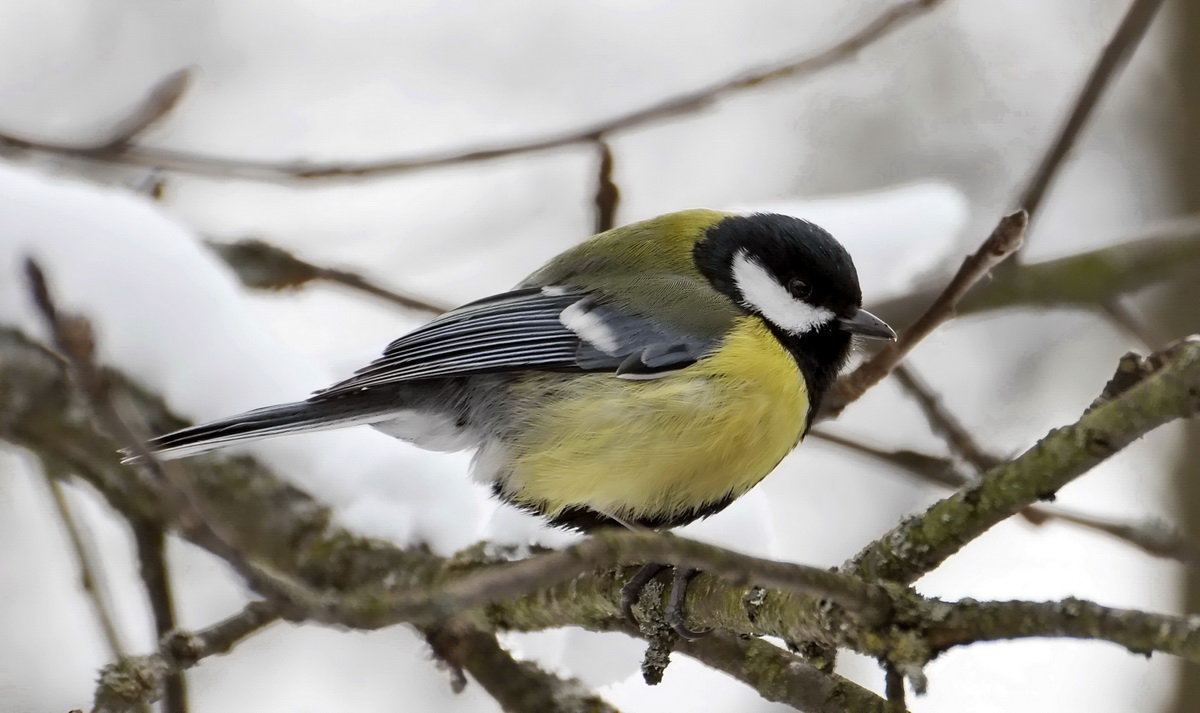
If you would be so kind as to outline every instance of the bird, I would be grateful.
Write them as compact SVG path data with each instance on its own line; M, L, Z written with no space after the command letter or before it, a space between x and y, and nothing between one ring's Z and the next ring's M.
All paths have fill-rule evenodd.
M831 234L811 222L787 215L694 209L670 213L602 232L560 253L512 289L453 309L391 342L379 357L345 379L296 402L269 406L152 438L147 445L160 458L179 458L272 436L363 425L434 451L475 450L471 473L503 501L540 516L551 525L589 533L604 528L668 530L717 513L760 482L802 440L851 351L854 338L895 339L892 328L862 307L860 283L851 256ZM675 572L666 620L681 635L691 637L682 607L691 570ZM628 618L642 588L667 567L648 562L622 590L622 608Z

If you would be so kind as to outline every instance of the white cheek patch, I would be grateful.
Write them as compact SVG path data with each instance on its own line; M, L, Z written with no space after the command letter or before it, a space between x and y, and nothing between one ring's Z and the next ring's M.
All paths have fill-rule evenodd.
M617 337L613 330L596 315L587 309L586 300L581 300L571 305L561 312L559 319L562 324L581 338L594 346L601 351L611 355L616 353L619 346Z
M732 265L732 277L741 294L745 306L756 311L776 326L792 334L802 334L831 321L835 316L829 309L815 306L794 297L760 264L742 251L735 255Z

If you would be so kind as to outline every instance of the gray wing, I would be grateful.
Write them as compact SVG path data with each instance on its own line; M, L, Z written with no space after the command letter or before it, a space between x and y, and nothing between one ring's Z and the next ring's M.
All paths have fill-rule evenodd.
M323 398L364 388L413 380L521 370L607 371L633 378L647 378L694 363L716 340L664 325L606 303L603 295L578 289L551 286L519 289L460 307L392 342L380 358L356 372L353 377L317 393L313 398Z

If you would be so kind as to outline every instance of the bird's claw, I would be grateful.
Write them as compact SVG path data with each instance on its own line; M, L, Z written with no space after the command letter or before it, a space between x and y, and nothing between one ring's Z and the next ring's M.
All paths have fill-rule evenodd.
M647 563L621 588L621 609L626 620L636 627L640 624L633 612L633 607L639 600L641 592L649 582L669 565L654 563Z
M647 563L621 588L621 610L626 619L635 626L639 624L633 612L633 608L647 584L665 569L671 568L673 572L669 601L665 614L665 621L680 637L689 640L694 640L703 637L707 632L697 632L687 628L684 607L687 588L690 581L699 571L695 569L681 569L658 563Z

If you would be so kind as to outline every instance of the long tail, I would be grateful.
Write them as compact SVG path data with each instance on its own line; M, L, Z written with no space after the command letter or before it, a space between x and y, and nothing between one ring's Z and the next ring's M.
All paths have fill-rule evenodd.
M147 445L158 455L167 459L179 458L214 450L234 443L252 441L284 434L334 429L386 420L391 409L377 402L369 403L351 398L323 401L309 401L289 403L261 408L215 421L186 428L151 439ZM127 456L126 461L134 459Z

